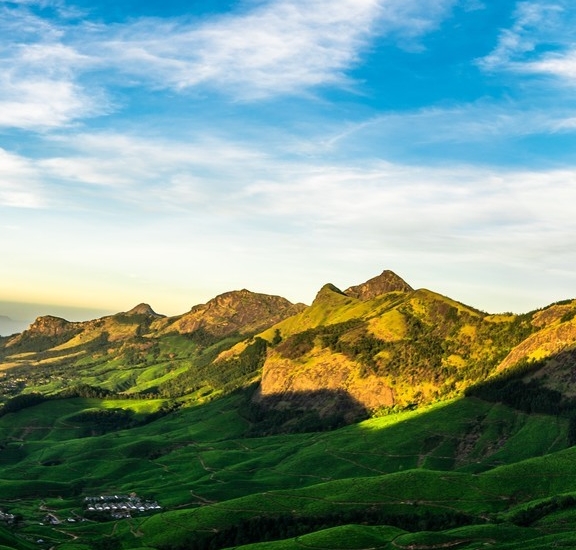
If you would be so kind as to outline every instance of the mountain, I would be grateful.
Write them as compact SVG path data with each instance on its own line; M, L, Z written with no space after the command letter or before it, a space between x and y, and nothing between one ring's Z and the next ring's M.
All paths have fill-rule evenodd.
M127 312L125 312L125 315L141 315L151 317L162 318L166 315L162 315L155 312L149 304L144 303L140 303Z
M505 550L576 547L576 484L573 473L576 456L576 300L565 300L523 315L485 313L427 289L415 289L389 270L344 292L329 282L320 288L311 305L293 304L283 298L241 290L225 293L178 316L165 317L146 304L92 321L72 322L57 316L40 316L22 333L0 339L0 547L5 548L101 548L295 550L302 548L456 548L470 550L488 546Z
M29 390L54 393L80 381L114 392L136 394L141 392L176 397L201 388L205 396L217 395L251 383L259 384L253 398L254 404L276 412L285 408L349 422L383 411L417 407L462 395L468 388L494 376L499 376L529 362L533 368L529 379L568 398L572 395L569 359L576 342L576 302L569 300L523 315L490 315L426 289L414 289L393 271L385 270L379 275L343 291L328 282L320 289L311 305L294 304L282 297L241 290L227 292L178 316L168 317L158 314L144 302L125 312L85 322L70 322L55 316L39 317L25 332L0 341L0 367L6 372L5 385L13 378L26 378Z
M249 334L262 330L275 323L301 310L304 306L300 304L293 304L284 298L277 296L255 293L245 289L238 291L227 292L216 297L205 304L195 306L187 313L177 317L168 319L161 327L157 325L162 334L173 332L181 334L191 334L201 330L215 337L222 337L234 334Z
M292 303L281 297L251 292L245 289L225 293L178 316L168 317L158 314L147 304L140 304L128 311L85 322L71 322L55 316L41 316L22 333L0 341L0 368L6 369L6 376L0 382L0 389L12 388L15 380L26 379L26 388L51 394L78 384L89 384L107 391L131 393L146 392L182 393L186 387L204 384L208 391L221 391L222 376L215 378L207 372L216 358L223 350L303 309L305 305ZM233 375L229 381L231 385L236 385Z
M568 301L523 315L490 315L425 289L414 290L391 272L385 272L381 276L343 292L330 283L322 288L309 308L269 329L261 335L271 342L274 334L280 342L269 349L255 401L276 409L312 410L324 417L339 416L348 420L379 411L412 408L456 397L483 381L522 369L526 371L524 381L558 392L566 400L576 395L573 385L574 375L571 367L576 353L576 301ZM339 393L344 390L352 404L344 411Z
M379 275L359 285L353 286L344 291L344 294L362 300L369 300L390 292L409 292L413 290L411 286L393 272L389 270L385 270Z

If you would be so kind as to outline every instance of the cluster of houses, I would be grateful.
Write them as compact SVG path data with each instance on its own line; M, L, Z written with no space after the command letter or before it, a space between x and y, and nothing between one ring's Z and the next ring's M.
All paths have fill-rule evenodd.
M91 496L85 497L84 502L85 512L87 515L98 514L108 515L114 519L128 518L135 514L147 512L159 511L163 508L155 501L141 499L134 492L129 495L113 495Z
M3 511L0 511L0 521L10 525L14 523L16 518L14 514L7 513Z

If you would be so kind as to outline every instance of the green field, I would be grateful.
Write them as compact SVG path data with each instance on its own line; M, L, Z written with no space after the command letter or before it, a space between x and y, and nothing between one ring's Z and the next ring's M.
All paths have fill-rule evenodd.
M0 544L11 548L52 547L67 550L86 548L220 548L245 546L249 548L436 548L440 547L479 548L486 544L500 548L538 548L553 536L564 545L576 540L567 526L576 513L576 473L576 448L568 447L568 420L550 415L529 415L504 406L470 398L372 419L334 431L255 437L246 437L251 424L240 414L246 395L241 392L201 405L186 406L146 423L93 436L79 420L82 412L131 410L134 417L145 418L163 405L162 400L65 399L50 401L0 417L0 509L21 518L16 526L7 526ZM158 502L162 509L133 514L129 519L86 520L84 497L132 493ZM46 521L50 514L60 522L54 525Z
M53 317L40 318L28 331L0 343L0 548L74 550L216 550L221 548L351 550L380 549L533 549L576 546L576 446L576 397L571 388L576 352L576 301L565 301L525 315L489 315L427 290L383 292L379 285L391 276L384 274L365 300L346 294L329 284L323 287L310 307L297 307L280 298L241 291L225 294L176 318L162 318L144 309L77 324Z

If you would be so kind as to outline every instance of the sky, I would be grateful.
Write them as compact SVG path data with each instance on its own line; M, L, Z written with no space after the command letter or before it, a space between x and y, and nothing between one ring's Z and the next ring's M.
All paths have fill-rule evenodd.
M526 312L576 295L576 39L576 5L569 0L165 0L161 2L142 0L0 0L0 255L0 314L31 318L30 304L49 304L87 318L93 313L125 311L143 301L164 315L179 315L223 292L244 288L310 304L321 285L329 282L344 290L390 268L415 288L426 287L488 312Z

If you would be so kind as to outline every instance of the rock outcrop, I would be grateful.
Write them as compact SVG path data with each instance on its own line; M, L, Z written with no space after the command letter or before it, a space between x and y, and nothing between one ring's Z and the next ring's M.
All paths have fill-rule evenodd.
M379 275L359 285L353 286L343 292L347 295L365 301L390 292L409 292L414 289L401 278L393 272L389 270L385 270Z
M286 318L299 312L306 307L302 304L294 304L283 297L257 293L244 289L243 290L227 292L218 296L206 303L195 306L187 313L175 319L169 319L162 332L177 332L183 334L189 334L201 329L214 336L221 337L232 334L248 334L260 331Z

